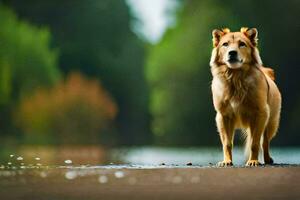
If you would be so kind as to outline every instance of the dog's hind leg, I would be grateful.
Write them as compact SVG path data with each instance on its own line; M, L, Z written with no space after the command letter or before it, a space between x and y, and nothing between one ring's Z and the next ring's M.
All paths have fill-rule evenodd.
M270 155L269 148L271 139L274 137L277 131L278 127L278 123L275 119L275 121L270 121L266 128L263 137L263 141L262 145L263 149L264 161L265 164L273 164L274 161Z
M270 144L270 140L267 135L266 132L265 132L263 136L263 146L262 144L263 148L264 162L266 164L273 164L274 161L273 160L270 155L269 148Z

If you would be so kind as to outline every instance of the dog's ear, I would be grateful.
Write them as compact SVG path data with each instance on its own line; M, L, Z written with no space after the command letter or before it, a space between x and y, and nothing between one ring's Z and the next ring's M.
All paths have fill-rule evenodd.
M242 27L240 31L249 38L249 39L253 45L253 46L257 46L258 36L258 32L256 28L251 28L251 29L244 27Z
M221 30L215 29L212 31L213 41L213 47L217 47L220 41L222 36L223 36L227 33L231 31L227 28Z

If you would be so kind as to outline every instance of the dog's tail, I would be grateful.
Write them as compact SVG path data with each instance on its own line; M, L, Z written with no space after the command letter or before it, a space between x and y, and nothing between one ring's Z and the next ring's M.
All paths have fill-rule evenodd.
M266 75L272 79L274 82L275 78L275 73L273 69L266 67L261 67L261 69L265 75Z

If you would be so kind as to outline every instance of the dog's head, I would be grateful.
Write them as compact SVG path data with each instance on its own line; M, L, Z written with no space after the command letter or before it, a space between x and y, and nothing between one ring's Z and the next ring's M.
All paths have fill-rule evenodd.
M211 66L225 65L229 68L234 69L238 69L242 68L246 64L257 64L261 65L262 63L259 53L257 49L257 38L258 34L257 29L253 28L251 29L245 28L241 28L240 32L230 32L228 28L220 30L213 30L212 34L213 36L213 45L214 47L210 63Z

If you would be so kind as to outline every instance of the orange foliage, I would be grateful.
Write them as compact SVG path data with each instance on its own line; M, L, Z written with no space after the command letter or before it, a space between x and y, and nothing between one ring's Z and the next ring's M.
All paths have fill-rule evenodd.
M78 73L73 73L65 81L58 84L50 90L40 89L34 95L24 98L21 102L17 112L17 122L27 135L37 134L30 140L35 141L36 135L48 135L44 138L51 138L54 142L63 143L80 143L84 142L93 143L99 139L99 132L106 130L112 120L116 117L117 111L117 107L110 96L103 88L99 82L95 80L88 80L84 78ZM53 141L46 141L50 143Z

